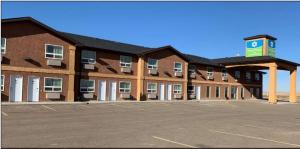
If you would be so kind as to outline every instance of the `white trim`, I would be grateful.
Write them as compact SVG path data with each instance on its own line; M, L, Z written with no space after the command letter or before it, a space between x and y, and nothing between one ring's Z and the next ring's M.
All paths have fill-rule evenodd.
M183 64L181 62L174 62L173 69L175 72L182 72L182 69L183 69ZM180 71L177 70L178 68L175 68L176 65L176 63L179 63L182 66L180 67ZM175 70L176 69L176 70Z
M61 45L49 44L45 44L45 57L47 59L56 59L63 60L64 54L64 47ZM57 46L62 48L62 58L54 58L48 57L46 56L47 52L46 51L47 51L47 47L48 45Z
M182 84L173 84L173 94L182 94ZM180 85L181 88L180 93L176 93L174 92L179 90L175 90L175 87L176 85Z
M147 61L147 69L158 69L158 59L148 58ZM156 65L149 65L149 60L156 60ZM153 68L149 68L149 66L151 67ZM157 68L154 68L155 67Z
M87 92L91 93L95 92L95 80L85 79L80 79L80 85L79 86L81 94L83 92L83 93L87 93ZM87 89L90 87L81 87L81 82L82 80L87 81L93 81L93 91L82 91L81 89L83 88L87 88Z
M5 41L4 47L3 48L4 49L4 52L3 53L1 52L1 54L5 54L6 53L6 47L8 47L6 46L7 45L7 38L3 37L4 40ZM2 51L2 46L1 46L1 51ZM1 40L3 40L1 39ZM2 38L2 37L1 37ZM1 43L2 44L2 43Z
M119 81L119 93L131 93L131 81ZM121 84L122 83L129 83L129 92L122 92L120 91L121 87L120 83ZM125 89L127 88L122 88Z
M147 82L147 93L157 93L158 88L157 87L157 83L155 82ZM148 89L149 86L148 85L151 84L155 84L156 90L155 88L155 92L148 92L149 87Z
M5 81L5 75L3 74L1 74L1 77L3 76L3 82L1 78L1 90L2 91L6 90L4 89L5 87L5 83L4 85ZM3 85L3 89L2 87Z
M44 77L44 84L43 88L44 92L50 93L53 92L62 92L63 88L62 89L63 85L63 78L55 77ZM45 80L47 79L60 79L61 81L61 87L60 85L61 90L59 91L46 91L45 89L45 85L46 81ZM53 89L52 88L52 90L53 90Z

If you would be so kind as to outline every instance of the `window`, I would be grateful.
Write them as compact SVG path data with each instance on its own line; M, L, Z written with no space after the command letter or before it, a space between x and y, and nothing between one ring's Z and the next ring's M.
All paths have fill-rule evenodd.
M192 74L196 72L196 66L194 65L189 65L189 69L188 70L190 74Z
M81 79L80 82L80 92L94 92L95 90L95 80L89 80Z
M1 38L1 53L4 54L6 53L6 38Z
M244 96L244 89L245 88L241 87L241 97L243 100Z
M240 79L240 71L235 71L234 75L236 79Z
M87 64L95 64L96 62L96 53L95 51L91 51L83 50L81 54L81 62Z
M220 87L218 85L216 88L216 98L220 98Z
M189 86L188 87L188 94L195 94L195 86L191 86L193 85Z
M120 82L119 85L119 92L122 93L130 93L131 89L131 82Z
M45 47L45 56L46 58L59 59L63 59L63 46L58 45L54 45L46 44Z
M260 80L260 74L259 73L255 73L255 80L258 81Z
M45 77L44 80L44 88L45 92L62 92L62 78L55 78Z
M157 69L158 67L158 60L154 59L148 58L148 69Z
M210 98L210 86L207 86L206 89L206 97L209 98Z
M182 63L178 62L175 62L174 65L174 71L177 72L182 72Z
M227 77L227 71L224 67L221 71L222 72L221 75L223 77Z
M129 56L125 56L121 55L120 58L120 63L121 67L131 67L132 63L132 57Z
M182 85L180 84L174 84L173 93L176 94L181 94L182 92Z
M213 68L212 67L208 67L207 70L207 76L213 76Z
M157 83L148 83L147 86L147 92L150 93L157 93Z
M4 91L4 82L5 78L4 75L1 75L1 91Z
M225 87L224 91L225 97L226 98L228 98L228 87Z
M251 80L251 72L246 72L246 80L249 80L247 81Z

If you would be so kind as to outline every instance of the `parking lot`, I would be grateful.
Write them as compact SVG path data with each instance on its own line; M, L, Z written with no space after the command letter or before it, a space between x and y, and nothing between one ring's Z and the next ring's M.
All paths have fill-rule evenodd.
M188 102L126 102L94 104L68 104L2 105L2 147L93 147L191 147L258 147L300 147L300 104L280 103L274 105L268 104L264 101L190 101Z

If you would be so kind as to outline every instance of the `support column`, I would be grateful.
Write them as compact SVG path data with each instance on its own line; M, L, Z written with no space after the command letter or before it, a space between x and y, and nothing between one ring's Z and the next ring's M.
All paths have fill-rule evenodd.
M290 71L290 92L289 101L293 103L295 103L297 101L296 90L296 82L297 70L297 66L295 69L291 70Z
M74 46L69 46L69 70L68 81L68 85L67 98L66 98L68 102L74 102L74 91L75 75L75 53L76 47Z
M185 64L184 67L184 78L183 93L183 98L184 100L188 100L188 90L187 92L188 84L188 63L187 62L183 63Z
M277 65L275 64L271 64L269 67L269 97L268 102L274 104L278 103L277 102L277 97L276 93L277 87Z
M140 101L142 99L144 92L144 79L143 81L144 75L144 57L139 57L138 61L137 70L137 94L136 98L137 96L137 101Z

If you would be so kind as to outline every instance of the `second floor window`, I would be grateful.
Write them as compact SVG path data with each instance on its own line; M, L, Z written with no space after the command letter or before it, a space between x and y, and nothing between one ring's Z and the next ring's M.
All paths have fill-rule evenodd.
M44 88L45 92L62 92L62 78L53 78L47 77L43 80L45 81L44 84Z
M81 54L81 62L87 64L95 64L96 62L96 53L95 51L91 51L83 50Z
M131 89L131 83L129 82L120 82L119 85L119 92L122 93L130 93Z
M207 76L213 76L213 68L212 67L208 67L207 70Z
M157 69L158 67L158 60L149 58L148 61L148 67L147 65L148 69Z
M221 76L223 77L227 77L227 71L224 67L221 71Z
M246 72L246 80L249 80L247 81L251 80L251 72Z
M6 53L6 38L1 38L1 53L4 54Z
M1 91L4 91L4 75L1 75Z
M120 58L120 66L123 67L129 67L130 68L132 64L132 57L128 56L125 56L121 55Z
M176 94L181 94L182 92L182 85L180 84L175 84L173 89L173 93Z
M81 79L80 82L80 92L94 92L95 90L95 80L89 80Z
M196 72L196 66L194 65L189 65L189 66L188 70L190 74L192 74Z
M237 79L241 78L240 77L240 71L235 71L234 73L234 77Z
M147 86L147 92L150 93L156 93L157 91L157 83L148 83Z
M45 56L46 58L57 59L63 59L63 46L58 45L54 45L46 44L45 47Z
M189 86L188 87L188 94L195 94L195 86L191 86L193 85Z
M175 62L174 65L174 71L177 72L182 72L182 63L178 62Z
M260 74L259 73L255 73L255 80L258 81L260 80Z

